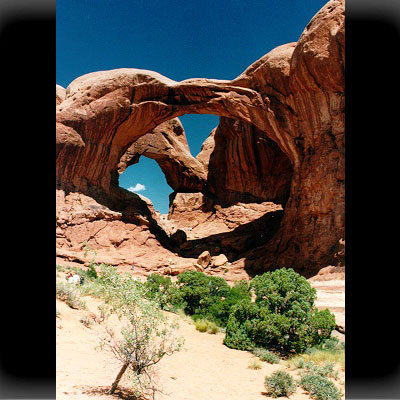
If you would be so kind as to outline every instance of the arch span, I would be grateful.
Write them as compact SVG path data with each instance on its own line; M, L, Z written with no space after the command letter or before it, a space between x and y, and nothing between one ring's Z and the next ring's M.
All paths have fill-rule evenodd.
M315 271L328 264L334 265L340 240L344 238L344 127L344 0L331 0L313 17L297 42L279 46L254 63L234 80L192 79L176 82L155 72L133 69L121 69L91 73L74 80L62 94L58 87L56 104L57 124L57 184L59 188L81 192L94 196L104 196L119 202L116 176L120 160L132 143L164 122L187 113L200 114L214 114L230 120L239 120L254 127L275 143L290 162L292 170L290 192L282 222L276 235L255 255L256 263L261 270L283 266L291 266L301 271ZM237 131L238 135L245 135L246 129Z

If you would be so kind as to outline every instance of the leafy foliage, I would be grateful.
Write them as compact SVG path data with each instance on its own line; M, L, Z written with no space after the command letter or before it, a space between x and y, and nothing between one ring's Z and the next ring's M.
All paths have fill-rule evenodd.
M316 297L316 292L304 278L291 269L283 268L257 276L252 280L250 286L254 291L256 297L254 303L247 301L242 301L232 308L226 330L226 336L224 342L227 346L243 350L250 350L255 347L274 348L285 352L292 351L299 353L314 345L321 343L324 339L328 338L335 326L335 317L328 310L320 311L314 308L314 301Z
M208 276L201 272L197 271L188 271L179 275L176 283L173 283L169 277L165 277L158 274L152 274L148 276L145 285L148 297L158 302L163 309L176 311L182 309L188 315L192 316L195 321L199 319L205 319L216 324L221 327L225 327L229 317L232 306L236 304L242 298L250 299L251 295L248 282L242 281L238 282L231 288L224 279L220 277Z
M187 271L178 276L178 280L177 282L180 292L185 303L184 310L188 315L196 315L200 317L207 317L210 308L214 302L219 301L229 293L229 286L223 278L211 276L208 276L198 271Z
M162 309L169 310L183 308L184 306L184 301L180 292L177 286L173 283L169 277L165 277L161 275L153 273L148 276L145 284L146 290L147 288L146 296L151 299L159 303L159 304Z

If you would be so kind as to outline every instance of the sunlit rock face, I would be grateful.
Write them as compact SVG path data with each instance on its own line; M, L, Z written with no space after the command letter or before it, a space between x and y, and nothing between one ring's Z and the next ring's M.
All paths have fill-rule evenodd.
M158 162L175 193L201 193L221 207L229 207L239 202L244 204L270 202L283 204L284 210L280 225L273 228L273 234L262 235L268 239L255 241L253 248L243 248L243 255L232 261L236 268L253 273L283 266L292 267L305 275L312 275L327 265L334 265L340 239L344 239L344 31L344 1L333 0L327 3L312 19L297 42L279 46L255 62L234 80L189 79L181 82L174 81L155 72L128 68L91 73L77 78L66 89L56 86L56 109L57 189L69 193L79 193L90 197L110 210L121 214L120 223L137 224L144 218L156 241L174 250L179 250L158 222L159 217L144 200L118 187L118 174L143 155L154 159ZM187 113L220 115L220 123L205 142L199 155L195 158L190 155L183 129L177 117ZM66 228L59 225L59 240Z

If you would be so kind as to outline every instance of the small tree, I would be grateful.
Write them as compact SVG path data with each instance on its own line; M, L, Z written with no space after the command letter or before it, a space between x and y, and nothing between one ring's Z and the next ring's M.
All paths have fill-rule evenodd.
M105 314L106 318L112 313L116 313L120 319L126 322L119 335L115 334L114 330L109 327L105 328L107 335L102 341L100 348L108 348L121 364L121 368L114 381L109 392L113 394L125 372L129 373L131 382L138 395L153 393L153 399L157 389L154 384L155 372L153 367L166 355L170 355L179 350L183 344L183 340L173 336L173 332L177 327L175 323L170 323L160 309L158 304L145 297L145 288L141 283L132 279L129 274L119 275L112 267L104 266L101 272L101 280L105 286L106 298Z

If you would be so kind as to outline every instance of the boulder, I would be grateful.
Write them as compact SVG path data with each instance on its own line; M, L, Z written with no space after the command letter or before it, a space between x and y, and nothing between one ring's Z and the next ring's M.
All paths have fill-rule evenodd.
M211 266L215 268L215 267L219 267L224 265L228 263L228 259L227 258L224 254L220 254L220 255L212 257L211 264Z
M211 261L211 256L209 252L209 251L206 250L201 253L197 260L197 264L201 266L203 268L207 268L209 265Z

